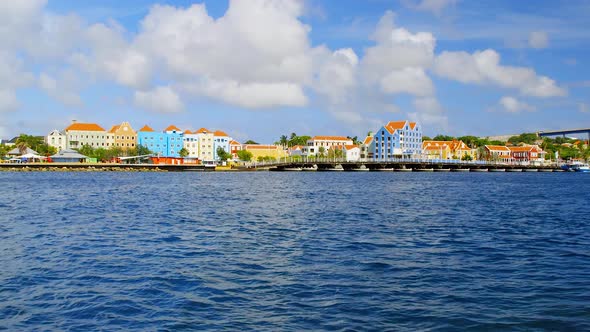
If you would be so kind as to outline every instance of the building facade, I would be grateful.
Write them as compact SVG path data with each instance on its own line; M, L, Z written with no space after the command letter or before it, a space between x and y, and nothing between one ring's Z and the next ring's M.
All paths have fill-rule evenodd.
M391 121L375 132L369 145L369 154L372 154L372 160L386 160L394 158L420 158L422 153L422 133L421 126L415 122L403 121Z
M510 151L511 156L514 161L527 164L536 164L536 165L544 163L545 159L546 152L542 150L539 146L535 145L528 145L524 146L507 147Z
M167 134L160 132L155 132L152 128L146 125L137 132L137 144L144 147L148 148L154 155L159 156L166 156L168 150L167 143Z
M489 161L505 162L509 162L513 161L509 147L504 146L488 145L484 145L484 158Z
M113 135L114 139L114 146L123 150L126 150L135 148L137 143L137 133L133 129L129 122L122 122L121 124L113 126L108 132Z
M213 152L214 160L219 160L219 156L217 154L217 149L222 148L225 152L229 153L231 152L230 145L231 137L228 136L225 132L218 130L216 130L213 135L214 136L213 145Z
M247 144L245 144L241 149L246 150L252 153L252 161L256 161L260 158L269 157L273 159L278 160L282 158L286 158L288 155L286 150L282 146L276 145Z
M67 141L67 149L77 149L83 147L84 145L88 145L93 148L111 148L114 144L114 135L105 131L102 127L94 123L79 123L74 121L72 124L65 129L65 133Z
M476 151L468 147L464 142L460 140L444 141L435 141L430 140L422 142L422 150L423 156L427 159L442 159L446 160L455 159L465 159L476 160Z
M56 148L58 152L66 149L67 147L67 137L65 134L58 130L53 130L46 136L44 138L45 143L49 146Z
M352 145L353 141L347 137L341 136L314 136L306 142L306 146L303 149L303 154L307 156L312 156L321 155L326 156L329 149L334 148L341 148L347 145Z
M214 133L205 128L201 128L195 132L198 138L198 147L199 159L202 161L206 161L210 162L214 161Z

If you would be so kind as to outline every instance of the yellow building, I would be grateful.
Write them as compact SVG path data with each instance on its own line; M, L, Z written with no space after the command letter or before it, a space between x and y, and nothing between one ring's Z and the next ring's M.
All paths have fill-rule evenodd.
M123 122L119 125L114 125L108 132L114 136L114 146L120 148L124 150L135 148L137 140L137 134L128 122Z
M270 157L277 160L279 159L288 157L288 152L280 146L276 145L267 145L249 144L245 144L242 149L248 151L252 153L252 161L257 161L259 158Z
M472 160L476 160L476 150L470 148L463 142L459 140L447 141L433 141L423 141L422 146L423 154L429 159L443 159L447 160L452 159L463 159L467 154Z

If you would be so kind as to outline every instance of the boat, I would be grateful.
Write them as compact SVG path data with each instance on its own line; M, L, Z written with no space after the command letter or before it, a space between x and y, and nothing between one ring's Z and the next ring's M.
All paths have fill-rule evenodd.
M436 168L435 167L434 172L449 172L452 170L449 168Z
M354 171L369 171L371 170L364 165L360 165L360 167L352 169Z
M332 168L327 168L326 171L344 171L344 167L343 169L342 165L338 164L336 165Z
M571 169L572 169L576 172L586 173L590 172L590 166L586 163L579 163L577 164L572 166Z
M318 166L314 164L315 165L303 167L300 169L303 171L316 171L318 170Z

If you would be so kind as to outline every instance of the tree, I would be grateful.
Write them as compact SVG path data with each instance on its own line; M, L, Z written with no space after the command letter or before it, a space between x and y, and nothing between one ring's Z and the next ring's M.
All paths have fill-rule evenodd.
M282 135L280 138L279 142L283 147L287 147L287 145L289 141L287 136L286 135Z
M433 138L433 140L438 141L451 141L455 139L455 137L451 136L443 135L439 134Z
M218 147L216 151L217 155L219 159L219 160L224 162L231 158L231 154L227 152L222 148L224 147Z
M460 159L463 161L469 161L473 160L472 156L468 154L464 154L462 158Z
M357 136L351 137L352 136L347 136L348 139L352 140L354 145L360 145L362 142L359 141Z
M318 153L320 157L323 157L325 152L325 148L322 146L321 145L318 149Z
M93 158L94 156L94 150L90 145L86 144L82 146L82 147L77 149L78 152L83 155Z
M183 146L179 152L179 156L183 158L187 157L189 155L189 151L185 148Z
M252 140L248 140L243 144L248 144L257 145L260 144Z
M427 136L426 136L422 136L422 140L425 141L433 140L429 137Z
M251 152L247 150L239 150L237 153L238 158L243 161L251 161L251 160L253 156L252 152Z

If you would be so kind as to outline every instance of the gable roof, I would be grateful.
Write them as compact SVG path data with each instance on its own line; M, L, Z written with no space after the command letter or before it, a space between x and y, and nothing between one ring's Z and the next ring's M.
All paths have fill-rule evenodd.
M220 130L216 130L214 133L214 136L223 136L228 137L228 135L224 132Z
M403 129L407 122L408 121L390 121L384 126L387 131L391 134L393 134L395 130L399 130Z
M64 130L67 131L105 131L102 127L97 124L93 123L80 123L76 122L74 123L73 123Z
M345 149L347 150L351 150L355 148L359 148L359 146L357 145L345 145Z
M164 131L175 131L180 132L181 130L177 127L173 125L171 125L167 127Z
M261 149L272 150L283 149L279 146L275 145L269 145L251 144L246 144L248 145L244 145L243 148L244 150Z
M366 145L367 145L371 143L373 139L373 136L368 136L364 139L363 144Z
M184 134L192 134L192 132L191 131L187 129L187 130L184 131Z
M154 130L150 127L147 125L145 125L138 131L143 132L154 132Z
M9 155L21 155L24 153L21 153L18 147L11 150L6 154ZM28 147L26 147L26 150L24 154L33 154L38 155L38 152L35 151Z
M315 136L310 140L321 140L338 141L352 141L351 139L343 136Z
M232 140L228 143L231 145L240 145L242 144L234 140Z
M109 131L109 133L114 133L119 129L120 125L114 125L114 127L113 125Z
M489 150L490 151L497 151L506 152L510 152L510 150L509 148L505 146L489 145L485 145L485 148Z
M207 129L205 128L201 128L194 133L198 134L203 133L207 134L205 133L209 133L211 132Z

